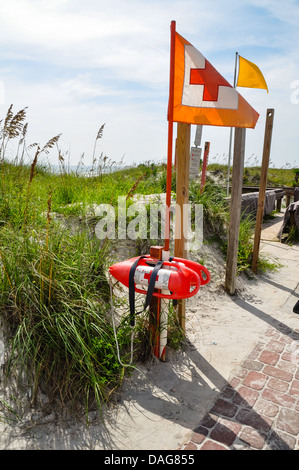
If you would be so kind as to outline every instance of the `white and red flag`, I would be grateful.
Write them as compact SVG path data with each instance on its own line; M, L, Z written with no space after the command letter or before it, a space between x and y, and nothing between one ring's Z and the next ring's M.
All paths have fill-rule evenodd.
M175 32L174 50L173 79L173 122L182 122L199 125L205 125L254 128L258 119L259 115L250 105L191 43Z
M168 114L168 135L167 168L166 205L168 212L171 204L172 153L173 141L173 123L178 122L199 125L204 125L249 128L255 128L259 115L253 108L237 91L211 64L192 44L176 32L176 22L172 20L171 25L170 70ZM170 213L167 214L165 228L165 251L169 250Z

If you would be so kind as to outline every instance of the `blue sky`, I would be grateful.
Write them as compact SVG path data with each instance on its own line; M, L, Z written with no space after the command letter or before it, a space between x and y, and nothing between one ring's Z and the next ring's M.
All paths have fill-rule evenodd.
M255 129L248 129L246 139L246 161L250 163L257 159L261 162L266 112L267 108L275 108L274 125L270 160L275 167L299 166L299 135L298 131L299 95L296 91L299 86L299 0L293 0L237 0L113 0L107 1L98 0L0 0L0 80L4 91L0 105L2 119L11 103L16 111L28 105L27 116L29 124L28 143L37 142L43 144L53 136L62 133L60 143L61 151L69 152L71 164L76 165L84 151L86 165L91 163L94 140L100 126L106 122L103 138L98 143L98 153L102 152L115 162L122 159L129 164L147 161L161 161L167 158L167 112L169 69L170 23L175 19L177 31L194 45L232 85L236 52L260 66L270 91L241 88L237 89L261 115ZM203 141L210 141L210 161L227 161L230 129L206 126L203 130ZM54 152L50 157L51 163L58 163ZM192 126L191 144L196 129Z

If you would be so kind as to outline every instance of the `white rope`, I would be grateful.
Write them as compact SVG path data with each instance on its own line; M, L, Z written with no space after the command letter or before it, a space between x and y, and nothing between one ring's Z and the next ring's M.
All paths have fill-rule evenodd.
M130 367L132 364L133 360L133 356L134 336L134 329L132 326L131 341L131 350L130 361L128 364L124 364L121 360L120 356L119 345L117 338L116 328L115 323L114 309L113 300L113 289L112 285L111 276L109 272L109 277L110 295L111 309L111 313L113 328L117 351L117 355L119 363L124 367Z

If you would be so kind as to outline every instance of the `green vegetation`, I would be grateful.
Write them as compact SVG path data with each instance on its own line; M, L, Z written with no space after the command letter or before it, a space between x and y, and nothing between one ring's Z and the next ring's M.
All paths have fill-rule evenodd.
M225 258L227 254L227 239L229 220L229 206L226 197L226 187L215 184L208 179L203 194L200 193L200 184L196 182L191 183L190 188L190 200L194 203L203 204L204 222L204 241L217 241ZM238 257L238 272L248 272L252 264L253 248L253 238L255 227L255 220L248 216L246 217L241 217L239 234ZM275 270L279 266L275 263L272 263L264 257L260 256L258 262L258 267L259 271Z
M54 137L42 146L36 143L27 145L26 109L14 114L11 106L0 128L0 317L4 320L10 334L10 356L6 373L18 372L22 378L27 377L34 399L38 390L43 390L51 399L88 409L90 403L96 402L99 408L109 399L122 380L125 371L118 358L110 310L110 290L106 275L111 260L112 242L100 240L91 235L90 226L86 222L86 213L90 214L88 219L91 224L97 221L92 211L94 205L108 203L117 208L118 196L125 196L128 205L134 193L148 194L166 192L166 166L149 162L128 168L117 169L116 164L102 154L97 158L97 150L105 125L101 126L95 140L91 177L85 177L80 171L83 165L82 159L75 171L71 171L59 147L59 135ZM217 239L225 254L229 214L224 186L208 181L203 195L197 183L190 183L190 201L204 205L204 226L206 239ZM245 270L251 262L253 226L250 220L242 221L240 234L239 271ZM116 329L121 362L128 364L131 352L131 330L125 314ZM139 329L135 344L135 358L143 358L148 350L148 320L138 317ZM182 338L175 316L171 310L172 343L171 347L178 347ZM54 171L47 163L47 154L56 148L60 171ZM7 159L7 150L12 143L15 149L14 158ZM221 174L222 168L210 165L209 171ZM263 261L259 269L271 269L272 265ZM115 300L125 313L126 309L119 298ZM0 405L7 410L9 406L3 400ZM30 165L24 162L29 155ZM282 180L282 174L274 173ZM173 177L173 191L176 185ZM289 181L288 173L284 182Z
M124 372L116 353L114 332L111 322L109 284L106 277L107 269L111 260L109 243L90 236L90 230L86 224L77 225L76 229L64 222L70 220L84 220L85 213L93 204L108 203L116 205L118 195L132 196L136 189L150 193L157 189L157 167L147 164L112 174L97 171L98 166L94 165L94 177L85 177L68 169L58 146L59 136L52 138L42 147L37 144L25 146L26 129L25 110L14 115L11 107L1 127L0 142L0 312L11 332L11 352L7 372L18 371L21 377L24 371L32 388L33 400L38 389L45 390L50 397L64 403L78 402L87 407L94 399L99 406L109 398L112 392L121 382ZM122 361L126 363L130 353L130 328L125 320L118 325L117 336ZM61 170L56 174L41 161L56 146ZM12 141L17 141L17 153L15 159L9 162L5 159L5 150ZM33 152L31 166L24 163L24 155L29 151Z
M267 184L269 188L282 187L288 187L299 186L298 179L299 173L299 169L294 168L290 168L290 164L286 164L286 168L274 168L271 166L269 167L268 172ZM245 166L243 184L249 186L259 186L261 173L261 166ZM227 169L227 165L213 163L208 166L209 172L216 177L223 178L223 182L226 181Z

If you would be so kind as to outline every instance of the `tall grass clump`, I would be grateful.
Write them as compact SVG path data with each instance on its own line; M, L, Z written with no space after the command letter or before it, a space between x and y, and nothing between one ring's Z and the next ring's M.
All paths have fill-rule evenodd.
M197 181L193 181L190 183L189 194L189 198L191 203L203 205L204 229L204 237L207 239L217 239L221 244L225 242L227 235L227 231L229 220L229 205L226 199L226 191L225 187L215 183L208 179L203 192L201 192L200 185Z
M5 254L1 258L6 271L2 273L0 304L1 314L9 324L12 332L11 357L8 370L18 370L25 373L33 389L33 398L40 388L45 391L53 398L58 398L64 403L71 400L78 401L93 397L99 405L104 402L121 378L122 368L118 362L115 350L115 341L110 321L109 287L105 275L105 259L107 255L106 249L101 248L99 240L90 238L86 231L72 235L66 231L51 227L49 222L49 226L44 233L25 235L21 231L13 235L9 229L2 230L1 246L5 246ZM123 348L126 339L121 337L120 342Z
M123 369L116 352L114 331L111 322L109 289L106 274L109 257L109 243L92 236L86 225L76 230L69 229L61 220L53 217L53 201L62 203L57 189L61 187L61 181L73 187L78 186L77 177L65 174L54 175L39 168L39 160L58 144L59 136L55 136L43 146L35 143L27 147L12 161L6 160L5 151L15 139L23 139L25 112L13 114L11 106L2 128L0 145L1 153L0 230L0 314L5 323L9 338L9 359L6 369L8 376L17 374L21 381L31 388L33 400L37 397L38 391L42 390L52 399L65 404L70 403L88 408L90 404L95 402L99 408L108 401L113 391L123 379ZM125 361L129 353L130 333L126 322L122 321L116 330L121 359ZM34 152L31 158L31 164L24 164L24 153L29 158L30 152ZM90 178L86 178L86 186L95 184ZM19 141L17 149L22 147Z
M227 256L228 233L230 210L229 202L226 196L226 187L215 184L208 179L203 193L200 190L200 184L196 182L192 182L190 186L190 200L195 203L203 205L204 229L204 236L206 240L216 241L225 257ZM250 216L245 216L241 214L239 233L238 249L237 268L238 272L247 272L251 268L253 255L254 242L253 238L255 229L255 220ZM269 261L266 257L260 255L258 261L258 268L261 271L274 270L279 266Z

